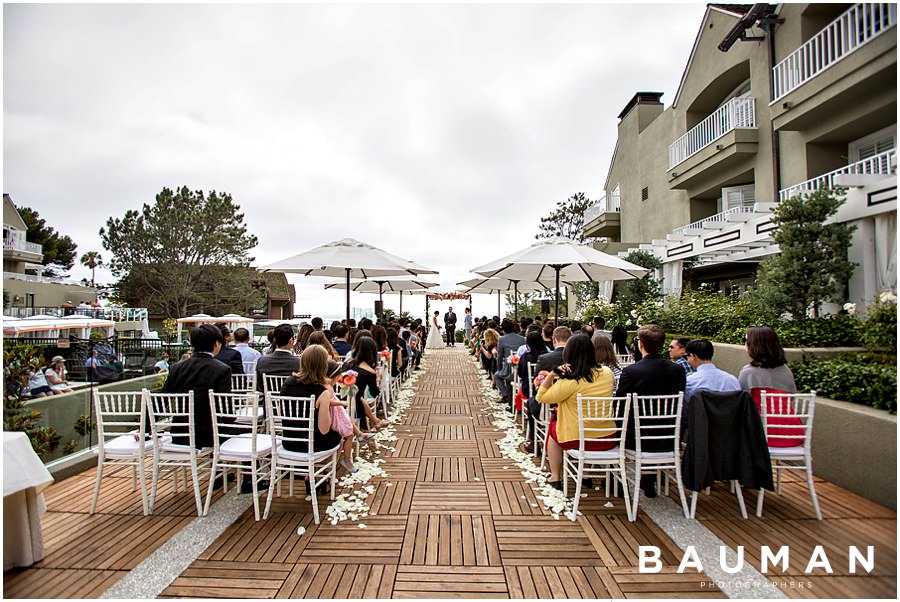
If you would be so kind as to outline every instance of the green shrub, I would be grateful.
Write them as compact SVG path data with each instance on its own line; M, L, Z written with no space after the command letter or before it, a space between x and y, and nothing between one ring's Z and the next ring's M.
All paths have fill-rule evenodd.
M43 356L41 350L31 345L13 345L4 349L3 357L4 365L4 413L3 430L8 431L24 431L28 436L36 453L43 458L58 446L61 438L60 434L52 426L41 426L42 412L27 407L22 394L28 382L30 372L40 369L43 364Z
M787 347L825 347L862 346L862 326L859 320L845 313L832 316L795 321L784 321L777 323L774 327L783 345Z
M791 363L790 367L799 391L806 392L814 390L820 395L828 398L862 404L896 413L897 397L897 371L895 356L870 354L843 354L835 358L826 360L813 358Z
M896 297L887 291L881 295L877 301L868 308L862 324L862 341L870 350L891 350L896 354L897 344L897 308Z

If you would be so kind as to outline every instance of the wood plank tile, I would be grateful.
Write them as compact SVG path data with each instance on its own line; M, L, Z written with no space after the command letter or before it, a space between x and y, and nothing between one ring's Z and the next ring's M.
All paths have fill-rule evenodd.
M484 483L439 483L417 482L409 510L409 514L438 514L450 512L462 514L490 514L491 510L490 503Z

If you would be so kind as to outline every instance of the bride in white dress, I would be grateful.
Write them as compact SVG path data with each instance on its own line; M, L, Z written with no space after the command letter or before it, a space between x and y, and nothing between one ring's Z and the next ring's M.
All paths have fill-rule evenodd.
M438 324L439 311L435 311L432 317L426 343L426 349L437 349L444 348L445 346Z

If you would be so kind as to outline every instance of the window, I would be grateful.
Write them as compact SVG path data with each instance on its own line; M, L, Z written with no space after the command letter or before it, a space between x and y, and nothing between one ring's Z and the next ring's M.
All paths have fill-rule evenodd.
M620 186L617 184L615 187L607 197L607 210L614 212L619 212L621 205L620 190Z
M892 125L850 143L848 151L849 163L855 163L892 149L896 147L896 125Z
M641 193L641 200L644 201L648 200L649 196L649 192L648 187L643 187Z
M752 207L755 202L755 184L749 184L732 187L727 187L722 189L722 196L719 200L719 212L722 212L739 207Z

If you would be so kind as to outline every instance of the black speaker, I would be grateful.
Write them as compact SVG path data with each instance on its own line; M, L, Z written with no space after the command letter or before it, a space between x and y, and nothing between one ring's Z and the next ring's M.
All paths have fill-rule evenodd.
M380 317L383 313L383 301L379 300L374 301L375 312L376 316Z
M550 312L550 300L546 299L542 299L544 300L541 300L541 313L547 316Z

